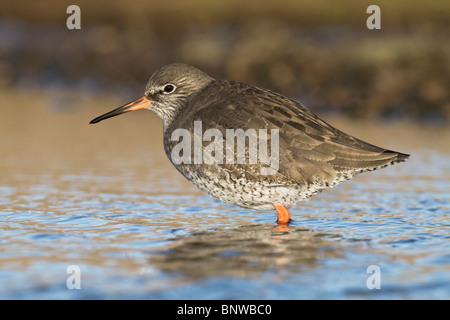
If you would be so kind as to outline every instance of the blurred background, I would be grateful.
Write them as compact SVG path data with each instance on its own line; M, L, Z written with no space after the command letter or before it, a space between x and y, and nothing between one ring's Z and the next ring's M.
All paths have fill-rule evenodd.
M156 298L161 299L308 299L379 298L448 299L450 295L449 217L450 163L450 0L394 0L281 0L275 1L245 0L167 0L163 1L73 0L0 1L0 299ZM289 228L277 229L275 212L243 209L211 199L182 177L165 156L162 144L162 121L151 111L134 112L90 126L89 120L142 96L147 80L158 67L175 62L192 64L216 78L240 81L271 89L303 103L327 122L345 132L376 145L412 155L407 162L358 176L354 180L326 191L291 210L293 221ZM368 290L366 267L376 264L382 269L382 290ZM68 265L80 266L83 290L70 290L66 285ZM381 30L369 30L366 25L368 5L377 4L381 10ZM74 4L81 8L81 30L67 29L67 6Z
M450 117L450 43L449 39L450 3L445 0L423 1L419 0L377 1L381 9L381 30L367 30L367 8L373 1L347 0L332 2L323 0L243 1L234 0L224 1L193 0L149 1L139 0L128 2L119 0L103 1L41 1L5 1L1 4L0 21L0 91L56 89L71 88L72 102L76 105L73 95L103 92L118 93L127 101L141 95L146 82L155 69L168 63L182 62L194 65L215 77L247 82L274 90L301 101L315 111L334 112L360 118L397 118L438 123L447 122ZM68 30L66 8L71 4L77 4L81 10L81 30ZM66 103L62 108L75 107Z

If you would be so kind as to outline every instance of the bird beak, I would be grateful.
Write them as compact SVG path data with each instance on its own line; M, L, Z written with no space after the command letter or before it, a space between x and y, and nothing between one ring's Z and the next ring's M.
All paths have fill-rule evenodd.
M131 102L111 111L100 116L90 121L90 125L112 117L128 112L133 111L140 109L148 108L150 103L152 102L152 101L148 99L144 96L144 97L138 99Z

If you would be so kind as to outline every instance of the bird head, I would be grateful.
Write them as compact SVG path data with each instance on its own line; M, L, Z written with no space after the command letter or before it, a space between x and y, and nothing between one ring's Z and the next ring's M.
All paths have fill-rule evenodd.
M147 83L144 96L98 117L92 120L90 123L96 123L101 121L124 113L141 109L148 109L154 111L163 121L165 126L172 122L181 108L185 106L187 100L193 95L200 91L214 79L205 73L194 67L184 64L171 64L163 67L158 70L152 75Z

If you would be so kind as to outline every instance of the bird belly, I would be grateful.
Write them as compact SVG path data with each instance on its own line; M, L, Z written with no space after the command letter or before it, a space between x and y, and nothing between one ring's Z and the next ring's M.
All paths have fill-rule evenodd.
M176 168L190 181L201 190L207 193L213 197L226 203L246 208L261 210L272 210L274 201L281 203L286 207L292 207L295 203L309 199L314 194L323 188L285 183L276 183L261 179L255 180L246 178L245 174L241 174L237 171L232 171L221 166L212 166L200 165L192 165L175 165Z

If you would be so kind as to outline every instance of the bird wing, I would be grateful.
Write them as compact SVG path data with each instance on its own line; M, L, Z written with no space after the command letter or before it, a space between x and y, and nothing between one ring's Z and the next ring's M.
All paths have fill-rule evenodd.
M351 177L356 173L381 167L406 159L407 155L381 148L355 138L333 127L319 118L300 103L272 91L233 81L216 81L210 85L188 102L194 107L184 109L184 114L180 115L171 125L174 128L185 128L192 131L194 121L202 121L202 129L215 128L221 130L225 137L225 129L256 129L279 130L279 162L277 173L269 176L264 176L260 174L261 163L248 166L242 166L247 179L265 181L270 184L297 184L306 185L321 183L325 186L329 186ZM222 164L232 172L238 165L230 165ZM270 146L271 136L266 143Z

